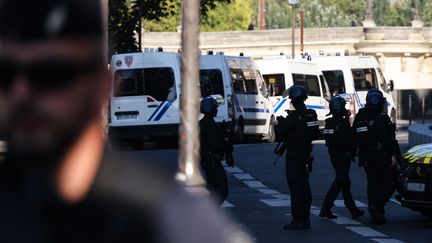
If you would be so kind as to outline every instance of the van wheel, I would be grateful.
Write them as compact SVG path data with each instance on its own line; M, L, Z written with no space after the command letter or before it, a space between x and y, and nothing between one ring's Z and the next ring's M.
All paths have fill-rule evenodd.
M139 150L142 149L143 145L143 140L140 138L133 138L135 139L130 139L128 142L129 145L131 149L135 150Z
M394 109L392 109L390 115L391 121L395 126L396 127L397 118L396 117L396 110Z
M265 140L270 143L274 143L275 141L276 136L275 133L275 118L273 117L271 117L270 121L269 130L266 136L265 135Z
M244 127L243 121L241 119L238 124L235 126L234 141L236 144L240 144L245 142Z
M421 210L420 213L424 216L430 220L432 220L432 210Z

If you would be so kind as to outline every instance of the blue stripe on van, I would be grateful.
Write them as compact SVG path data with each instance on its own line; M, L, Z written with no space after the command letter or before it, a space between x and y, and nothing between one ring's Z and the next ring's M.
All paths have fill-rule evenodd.
M283 99L283 101L282 99L274 110L275 113L278 111L287 100L288 99Z
M161 118L169 108L172 104L172 102L170 101L168 102L167 103L161 111L156 117L154 120L155 121L159 121Z
M325 106L311 105L307 105L305 106L309 109L325 109Z
M149 121L153 120L152 119L164 104L165 102L164 100L157 108L153 113L148 120Z
M245 112L258 113L260 112L263 113L270 113L269 109L265 109L253 108L243 108L244 113Z

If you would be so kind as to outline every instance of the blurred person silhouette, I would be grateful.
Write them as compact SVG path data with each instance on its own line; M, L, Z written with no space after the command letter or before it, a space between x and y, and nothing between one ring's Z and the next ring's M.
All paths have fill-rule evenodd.
M111 88L111 77L106 66L103 20L100 0L0 0L0 134L3 134L8 146L4 161L0 163L0 242L203 242L249 242L248 236L232 224L208 199L188 194L184 188L174 183L173 179L140 161L135 161L122 154L120 158L106 149L101 127L100 112Z

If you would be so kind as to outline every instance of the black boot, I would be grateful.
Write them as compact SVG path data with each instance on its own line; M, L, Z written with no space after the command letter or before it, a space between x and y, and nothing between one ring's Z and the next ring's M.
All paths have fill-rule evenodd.
M370 212L371 216L371 224L381 225L386 223L386 219L383 214L382 216L382 211L377 207L375 205L371 205L370 207L369 205L368 211Z
M336 219L337 217L337 216L333 214L331 210L329 210L321 209L319 216L321 217L325 217L329 219Z
M360 210L357 208L353 210L350 210L352 217L352 219L356 219L363 215L364 215L364 211Z

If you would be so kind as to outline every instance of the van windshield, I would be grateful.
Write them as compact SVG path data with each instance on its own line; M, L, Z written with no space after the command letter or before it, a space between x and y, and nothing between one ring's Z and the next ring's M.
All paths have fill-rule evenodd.
M270 97L271 96L282 96L283 91L286 89L285 85L285 81L284 74L266 74L268 75L263 75L263 77L268 88Z
M159 101L171 99L172 100L176 98L175 81L174 72L172 68L167 67L163 68L153 68L137 69L117 70L114 75L114 97L139 96L148 95Z
M206 97L211 95L218 94L224 97L224 88L221 70L217 69L209 69L205 70L200 70L200 79L201 93L202 97Z
M346 93L345 82L343 74L344 73L340 70L328 70L326 71L322 71L323 74L326 80L330 90L332 97L337 95L341 93Z
M314 75L296 74L292 74L293 80L294 85L299 85L303 86L306 90L308 94L308 96L321 96L321 92L320 91L318 77Z
M375 70L373 68L369 69L352 69L353 79L354 77L355 90L358 91L367 91L372 88L378 88L377 83L377 78Z

